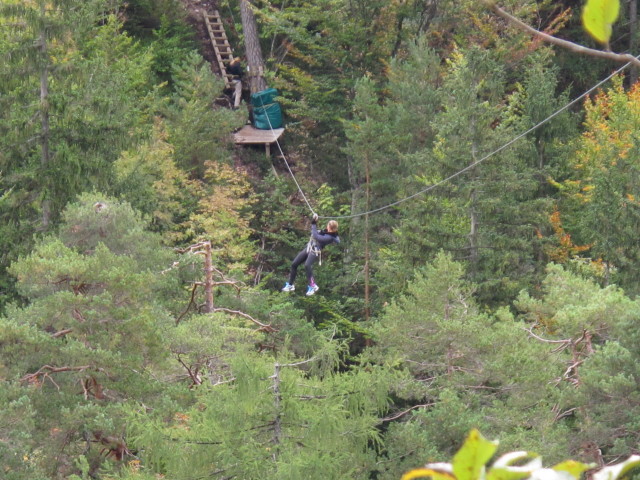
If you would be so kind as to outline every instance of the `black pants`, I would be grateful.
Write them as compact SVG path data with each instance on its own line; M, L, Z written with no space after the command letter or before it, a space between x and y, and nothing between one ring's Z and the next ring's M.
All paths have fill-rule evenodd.
M304 262L305 266L305 270L309 286L313 281L313 264L316 260L319 257L312 252L307 252L306 248L301 251L298 254L292 262L291 267L289 279L288 284L293 285L296 278L298 266Z

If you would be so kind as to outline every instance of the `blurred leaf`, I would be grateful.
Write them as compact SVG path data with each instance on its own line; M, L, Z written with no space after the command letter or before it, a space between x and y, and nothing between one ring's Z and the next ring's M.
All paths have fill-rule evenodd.
M608 44L612 31L612 25L618 18L620 6L619 0L589 0L584 8L582 16L583 24L586 30L599 42L603 44Z
M498 442L492 442L485 439L477 429L472 430L462 446L453 459L453 472L458 480L474 480L479 479L487 461L492 457L497 448Z

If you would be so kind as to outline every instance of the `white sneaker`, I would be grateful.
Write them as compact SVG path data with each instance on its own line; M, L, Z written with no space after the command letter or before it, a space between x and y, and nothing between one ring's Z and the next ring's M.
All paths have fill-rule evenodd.
M315 294L319 289L320 288L316 285L312 285L314 286L309 285L306 294L306 296L311 296Z
M286 283L284 287L283 287L281 291L286 292L290 292L295 291L295 285L291 285L288 283Z

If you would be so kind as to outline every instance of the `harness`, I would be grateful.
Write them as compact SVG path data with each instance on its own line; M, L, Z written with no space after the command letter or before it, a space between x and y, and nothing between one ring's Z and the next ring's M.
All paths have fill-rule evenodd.
M320 266L322 263L322 252L316 240L311 236L306 248L307 253L312 253L318 257Z

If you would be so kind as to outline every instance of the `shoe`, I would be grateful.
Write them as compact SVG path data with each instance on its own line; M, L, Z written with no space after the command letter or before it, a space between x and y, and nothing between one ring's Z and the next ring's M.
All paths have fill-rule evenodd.
M293 285L291 285L287 282L284 287L283 287L281 291L286 292L290 292L295 291L295 286Z
M311 296L315 294L319 289L320 288L316 285L309 285L306 294L306 296Z

